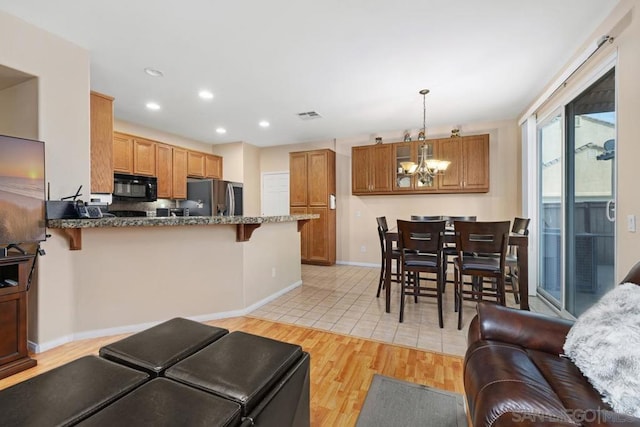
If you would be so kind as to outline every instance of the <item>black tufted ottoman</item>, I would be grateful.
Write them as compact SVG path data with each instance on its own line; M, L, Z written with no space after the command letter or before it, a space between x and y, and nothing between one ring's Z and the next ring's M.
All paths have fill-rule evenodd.
M153 377L161 376L167 368L227 334L228 330L207 325L183 318L175 318L103 347L99 351L99 356L147 372Z
M5 426L35 427L71 425L107 406L149 379L149 374L93 356L86 356L7 388L0 393L0 425Z
M155 378L79 424L84 427L111 427L115 426L158 427L180 426L199 427L228 427L240 425L240 405L236 403L164 378Z
M309 354L302 351L300 346L282 342L242 332L235 331L225 336L191 356L174 365L165 372L166 377L214 394L239 404L243 418L261 426L310 426L309 395Z

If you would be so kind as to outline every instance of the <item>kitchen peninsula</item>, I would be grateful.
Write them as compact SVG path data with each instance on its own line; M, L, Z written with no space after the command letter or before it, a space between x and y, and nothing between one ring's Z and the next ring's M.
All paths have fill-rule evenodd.
M110 217L87 219L51 219L47 221L47 227L63 230L69 237L71 250L81 250L81 228L126 227L152 226L154 227L224 224L236 225L236 240L240 242L249 240L254 230L264 223L298 222L298 232L308 220L320 218L318 214L300 214L298 215L272 216L251 217L247 216L198 216L176 217Z
M59 259L63 251L72 255L68 259L71 264L57 264L55 268L73 270L73 298L63 301L63 308L50 286L42 290L49 298L39 298L38 305L56 305L69 314L68 335L52 341L40 340L33 350L43 351L67 341L137 331L174 317L186 317L200 321L247 314L261 305L301 284L300 241L299 225L307 221L313 221L318 215L295 215L264 217L179 217L113 218L47 221L51 236L46 242L47 258ZM65 230L82 230L82 250L69 251L69 240ZM259 226L248 239L238 243L238 229L240 227ZM49 276L58 275L49 264L39 273ZM63 282L54 290L62 289Z

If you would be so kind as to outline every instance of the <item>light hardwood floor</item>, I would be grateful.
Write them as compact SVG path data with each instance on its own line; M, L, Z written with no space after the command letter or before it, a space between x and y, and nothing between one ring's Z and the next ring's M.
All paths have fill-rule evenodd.
M298 344L311 355L311 426L354 426L372 378L375 373L463 394L462 368L463 358L374 341L312 328L280 323L252 317L239 317L206 322L210 324L232 330L239 330L287 342ZM35 355L38 366L0 381L0 390L84 355L97 354L98 349L104 345L122 338L126 335L78 341Z

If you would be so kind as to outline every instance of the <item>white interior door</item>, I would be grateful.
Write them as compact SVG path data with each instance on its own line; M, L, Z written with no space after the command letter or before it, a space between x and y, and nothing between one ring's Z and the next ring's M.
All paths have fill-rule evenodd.
M263 216L270 216L289 215L289 172L268 172L262 174L262 193L261 210Z

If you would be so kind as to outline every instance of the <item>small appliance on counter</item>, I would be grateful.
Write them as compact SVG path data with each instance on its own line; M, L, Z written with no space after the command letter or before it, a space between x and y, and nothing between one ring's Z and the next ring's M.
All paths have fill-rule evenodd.
M132 210L115 210L113 211L109 211L109 214L111 214L117 217L144 217L148 216L146 211Z
M157 208L156 211L156 217L170 217L175 216L180 217L185 216L189 216L190 213L188 208L180 207L182 208Z
M190 216L243 216L243 184L241 183L212 179L214 180L189 180L187 183L187 200L180 203L183 206L188 207Z

